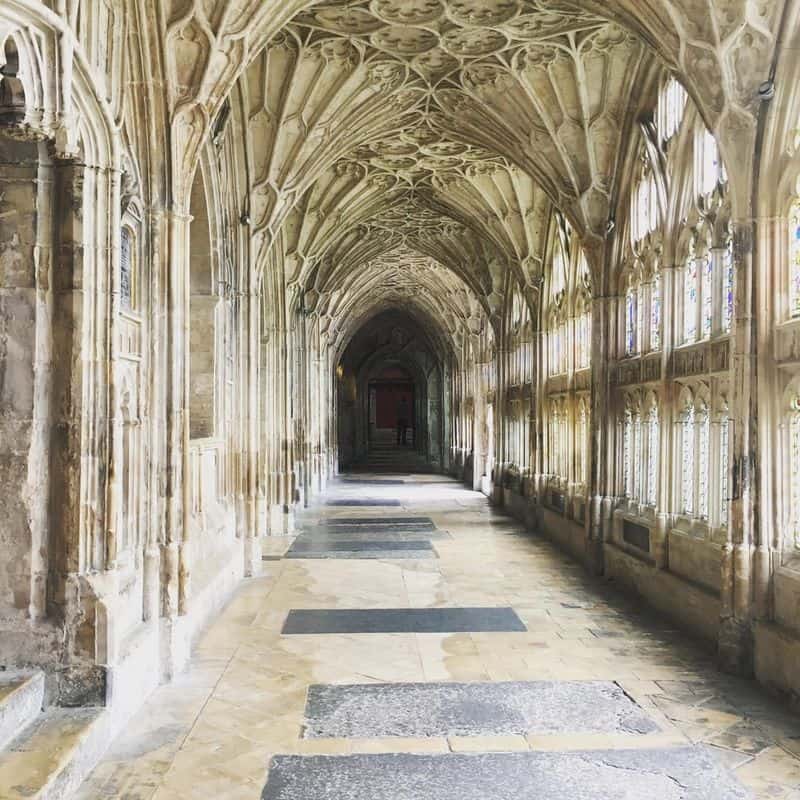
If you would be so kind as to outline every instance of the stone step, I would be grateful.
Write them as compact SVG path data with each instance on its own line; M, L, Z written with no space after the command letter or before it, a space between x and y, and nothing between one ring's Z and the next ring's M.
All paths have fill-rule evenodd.
M59 708L53 707L43 712L0 753L0 799L5 800L65 800L71 796L98 761L108 743L107 712L102 708Z
M0 673L0 750L6 747L9 742L19 735L21 731L33 722L42 711L44 699L44 674L40 671L10 671Z

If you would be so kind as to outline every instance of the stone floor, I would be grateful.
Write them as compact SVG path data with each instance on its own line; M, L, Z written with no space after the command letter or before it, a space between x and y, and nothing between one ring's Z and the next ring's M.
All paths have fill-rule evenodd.
M481 496L431 475L412 482L362 485L353 480L338 482L320 505L304 513L300 526L318 556L332 542L327 557L281 558L294 541L290 538L268 540L263 576L247 582L198 643L189 670L153 695L78 793L81 800L240 800L362 800L484 800L616 797L622 800L717 800L752 797L800 800L800 721L753 684L716 673L711 655L602 581L589 578L580 567L550 545L489 508ZM505 609L515 612L527 631L359 633L357 623L345 633L282 633L290 610L436 609L436 629L448 626L446 609ZM431 542L439 558L360 559L359 547L371 540ZM436 536L423 521L407 527L392 517L428 517L451 536ZM369 526L330 523L332 519L375 517L375 532ZM345 501L364 499L401 505L358 507ZM368 708L385 709L385 719L375 720Z

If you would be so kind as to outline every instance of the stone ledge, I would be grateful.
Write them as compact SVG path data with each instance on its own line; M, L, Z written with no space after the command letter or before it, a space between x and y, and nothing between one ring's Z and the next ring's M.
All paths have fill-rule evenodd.
M698 585L668 571L658 569L632 556L613 543L604 543L606 577L617 580L624 587L645 599L654 609L668 617L701 640L716 645L719 634L721 607L721 599L706 587Z
M754 667L757 680L772 691L784 696L788 696L789 701L795 709L800 709L800 636L793 631L774 623L766 622L756 622L754 626Z

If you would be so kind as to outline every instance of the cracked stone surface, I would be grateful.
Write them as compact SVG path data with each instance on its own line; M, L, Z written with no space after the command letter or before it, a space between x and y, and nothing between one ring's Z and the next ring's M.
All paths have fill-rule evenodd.
M419 684L335 685L316 685L309 688L304 737L346 737L363 738L501 735L505 734L602 733L621 733L644 734L656 732L660 727L614 682L583 682L535 681L531 682Z
M748 800L752 797L726 768L722 767L707 750L697 747L668 749L556 753L506 753L467 755L415 755L393 754L341 756L280 756L273 759L262 800L328 800L495 800L739 800Z

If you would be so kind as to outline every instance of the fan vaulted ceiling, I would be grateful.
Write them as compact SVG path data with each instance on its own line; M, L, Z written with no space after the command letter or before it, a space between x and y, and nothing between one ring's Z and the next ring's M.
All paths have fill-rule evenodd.
M430 261L446 267L485 312L494 315L505 275L512 271L523 286L538 285L552 207L559 207L585 239L602 240L611 214L622 150L663 69L653 49L629 28L585 8L591 4L530 0L373 0L320 3L300 11L272 37L239 80L253 162L252 214L262 257L281 235L288 255L287 281L326 303L332 291L352 290L385 267L384 300L400 260L407 266L404 292L394 291L398 302L411 302L434 289L425 282Z

